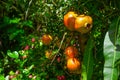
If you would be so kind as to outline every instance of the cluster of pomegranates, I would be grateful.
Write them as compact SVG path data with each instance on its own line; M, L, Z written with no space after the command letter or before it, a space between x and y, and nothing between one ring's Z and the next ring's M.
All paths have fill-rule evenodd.
M82 34L87 33L91 30L92 26L92 18L89 16L82 14L83 15L79 15L72 11L69 11L68 13L64 15L64 24L67 28L68 29L71 31L77 31L81 33Z
M83 44L87 41L84 35L85 35L90 32L90 31L92 27L92 23L93 21L91 17L87 15L81 14L79 15L77 14L73 11L69 11L68 13L64 15L64 24L68 30L73 31L75 31L80 32L80 36L81 35L79 39L81 39L80 42L80 48L82 53L84 50L84 48L85 44ZM80 61L76 58L78 54L77 48L73 46L68 46L70 47L66 48L65 53L67 57L67 68L71 71L75 71L79 69L80 67Z
M77 58L78 54L78 52L77 48L73 46L70 46L66 48L65 51L65 52L67 63L66 62L67 69L71 71L75 71L79 69L80 67L80 62Z
M87 15L81 14L83 15L79 15L72 11L69 11L68 13L64 15L64 24L68 30L72 31L76 31L82 33L80 34L85 34L89 32L90 32L90 31L92 27L92 22L93 22L91 17ZM81 64L78 58L77 59L78 55L78 51L76 47L72 46L68 46L65 50L66 60L66 66L68 70L72 71L76 71L80 69ZM52 37L49 35L43 35L42 38L42 43L45 45L49 45L52 40ZM52 52L50 51L46 51L46 58L49 58ZM83 39L82 37L81 39ZM83 42L82 40L81 42Z

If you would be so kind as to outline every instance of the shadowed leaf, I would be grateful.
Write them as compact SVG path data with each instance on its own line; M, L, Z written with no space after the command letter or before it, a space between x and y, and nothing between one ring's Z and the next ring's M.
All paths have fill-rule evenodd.
M90 38L87 43L87 46L86 46L83 60L83 65L82 69L83 71L82 72L83 80L91 80L92 75L93 71L93 55L92 51L93 47L93 42L91 38ZM87 78L86 79L86 77L87 77Z

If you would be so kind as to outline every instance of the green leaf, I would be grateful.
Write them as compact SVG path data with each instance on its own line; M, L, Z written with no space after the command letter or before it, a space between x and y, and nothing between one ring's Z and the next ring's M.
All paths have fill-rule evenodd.
M20 18L15 18L11 19L11 18L5 16L3 20L4 23L8 24L12 24L19 23L20 22Z
M31 28L33 28L33 22L29 20L25 21L21 24L24 26L27 26Z
M8 22L10 23L13 24L11 23L16 23L20 22L20 18L15 18L13 19L12 19Z
M10 75L14 75L15 74L14 71L10 71L9 73Z
M91 80L92 75L93 71L93 51L92 53L93 46L93 42L91 38L90 38L87 43L87 45L85 49L83 60L82 73L82 74L83 79L81 80Z
M15 59L19 58L19 55L17 51L12 52L9 50L8 49L7 54L8 56L12 58L17 58Z
M9 24L10 19L8 19L10 18L6 16L3 18L3 22L7 24Z
M0 80L5 80L4 75L0 75Z
M28 74L30 71L31 70L33 69L34 65L32 65L27 68L23 70L23 73Z
M12 40L17 36L21 35L19 34L24 34L24 30L21 29L21 30L16 29L16 31L11 33L9 36L9 39Z
M81 80L87 80L87 77L86 68L83 64L82 67L82 74L81 74L83 79Z
M118 74L119 76L117 68L115 66L115 62L120 59L120 47L119 49L120 44L117 43L120 43L120 37L117 36L120 34L118 34L120 31L117 30L120 30L120 26L119 28L120 24L120 17L119 17L117 18L116 18L113 20L111 26L110 24L110 28L106 34L104 42L104 55L105 59L104 70L103 74L104 72L104 80L118 80Z

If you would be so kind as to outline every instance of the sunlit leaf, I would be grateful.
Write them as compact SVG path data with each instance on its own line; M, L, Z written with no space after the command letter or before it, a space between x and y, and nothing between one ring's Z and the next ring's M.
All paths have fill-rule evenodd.
M120 60L120 48L119 47L120 45L116 43L120 43L119 38L120 40L120 38L116 37L120 34L117 34L120 32L118 31L120 27L119 28L120 22L120 17L118 18L116 18L113 20L109 30L106 34L104 42L104 55L105 59L104 70L104 80L118 80L118 74L119 76L117 68L115 67L115 63L119 58Z
M28 74L30 71L34 66L35 65L32 65L27 68L23 70L23 73Z
M29 20L25 21L21 24L24 26L27 26L31 28L33 28L33 22Z
M9 23L18 23L20 20L20 18L13 18L15 19L11 19Z
M0 75L0 80L5 80L4 75Z
M7 54L8 56L12 58L18 58L19 56L18 52L16 51L12 52L9 50L8 49Z
M83 80L87 80L87 77L86 68L83 64L82 67L82 75L81 73Z

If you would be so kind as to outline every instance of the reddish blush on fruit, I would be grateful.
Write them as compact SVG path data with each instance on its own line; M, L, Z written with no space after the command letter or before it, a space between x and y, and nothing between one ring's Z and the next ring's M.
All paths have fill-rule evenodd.
M34 42L35 42L35 38L32 38L31 41Z
M29 50L30 48L29 44L28 46L27 44L24 49L25 50Z
M21 72L19 70L16 70L15 74L17 75Z
M61 76L57 76L57 80L65 80L65 76L63 75Z
M61 60L61 58L59 56L57 59L58 64Z
M65 76L63 75L61 76L63 80L65 80Z
M77 16L78 15L74 13L76 12L70 11L68 13L64 15L64 24L68 30L69 28L70 31L74 31L75 29L74 30L75 20Z
M66 56L72 58L76 57L78 55L78 51L76 47L72 46L70 46L66 48L65 51Z
M32 76L30 73L29 78L33 78L33 74Z

